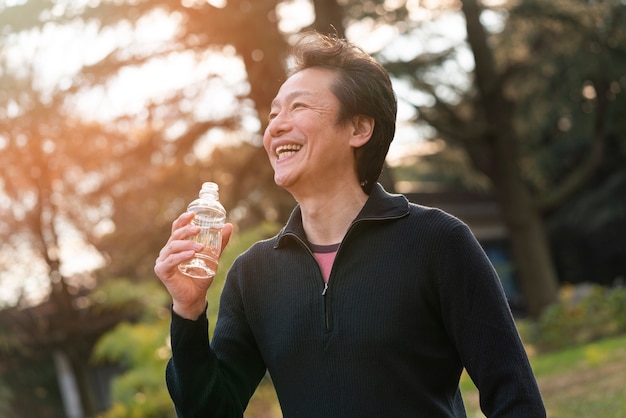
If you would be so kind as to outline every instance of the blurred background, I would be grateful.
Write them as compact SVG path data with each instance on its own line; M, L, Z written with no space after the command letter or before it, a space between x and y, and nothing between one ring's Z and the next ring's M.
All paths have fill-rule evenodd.
M626 417L626 176L626 0L181 0L0 0L0 416L9 418L88 417L175 417L164 381L164 368L169 356L169 298L152 272L154 261L168 237L172 221L187 207L205 180L220 184L220 197L236 230L207 299L213 324L225 273L233 259L256 240L274 235L295 204L292 197L276 187L261 142L270 103L287 73L287 50L297 32L312 29L348 38L376 57L390 71L399 102L398 129L381 181L387 190L406 194L415 203L440 207L468 223L496 267L527 348L551 417ZM247 418L281 417L268 375L246 411ZM481 417L476 390L465 374L461 383L470 416Z

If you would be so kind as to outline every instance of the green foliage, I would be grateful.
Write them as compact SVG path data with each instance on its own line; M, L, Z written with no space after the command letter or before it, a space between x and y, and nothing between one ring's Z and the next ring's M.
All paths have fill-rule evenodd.
M156 322L151 323L140 323L136 324L122 323L117 326L113 331L107 334L100 339L93 354L94 358L99 361L109 361L116 362L126 367L130 367L143 366L169 357L170 352L167 346L167 330L160 329L160 326L154 326L154 324L160 325L160 321ZM128 347L132 347L131 351Z
M622 334L626 332L626 288L622 287L609 288L598 285L573 286L567 285L562 287L559 301L547 308L536 323L522 322L519 327L523 340L528 343L534 345L536 349L543 352L557 350L590 342L603 338Z
M104 418L175 417L164 382L164 369L171 352L168 339L169 325L168 295L164 288L155 280L137 284L124 281L113 281L99 289L96 296L105 299L113 305L122 308L135 305L143 308L143 315L140 322L132 324L127 322L120 323L110 332L104 335L98 342L92 355L93 361L101 363L112 363L122 366L125 372L114 380L112 390L112 407L100 417Z
M163 310L159 308L167 305L169 298L163 287L156 281L152 280L148 281L134 282L123 279L113 279L107 281L91 293L89 297L94 303L93 309L112 310L134 310L140 312L148 320L154 317L155 311Z
M126 417L130 418L153 417L176 417L164 381L164 369L166 360L153 355L141 365L133 365L133 369L118 378L113 382L112 395L114 401L111 408L100 417L102 418L115 418Z
M10 387L4 382L0 380L0 416L4 416L10 414L10 403L12 396L12 392Z

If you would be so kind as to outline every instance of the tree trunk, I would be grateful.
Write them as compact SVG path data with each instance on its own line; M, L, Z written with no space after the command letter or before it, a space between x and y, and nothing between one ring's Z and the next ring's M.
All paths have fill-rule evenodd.
M74 418L95 417L97 413L91 387L88 376L88 372L89 368L87 363L88 353L84 353L76 352L76 347L65 347L54 351L54 359L60 391L62 395L65 411L68 418Z
M344 7L339 4L336 0L314 0L315 21L313 25L315 29L321 33L330 34L335 34L340 38L345 37L345 30L343 20Z
M540 315L544 308L556 300L558 292L558 283L545 229L530 192L523 180L518 164L519 159L517 153L518 140L513 122L513 104L505 96L499 82L499 76L491 51L488 46L487 36L480 22L480 8L476 0L464 0L462 9L466 19L468 41L473 52L475 63L475 82L479 96L477 104L487 123L487 127L479 144L467 144L468 152L476 166L487 174L493 182L509 234L512 247L517 276L528 312L536 318Z
M66 354L59 350L54 352L54 360L58 384L62 397L65 413L68 418L82 418L84 415L82 405L79 394L78 383L77 385L75 374L73 370Z
M82 407L85 417L95 417L97 413L92 385L91 385L89 377L89 366L86 361L89 357L89 353L72 352L76 350L70 349L69 358L77 384Z
M496 190L496 194L508 232L516 270L516 274L528 312L532 317L536 318L540 315L544 308L555 301L558 295L558 285L547 237L541 216L537 210L532 197L527 187L521 178L516 159L511 151L512 144L507 142L505 138L499 137L494 143L492 180Z

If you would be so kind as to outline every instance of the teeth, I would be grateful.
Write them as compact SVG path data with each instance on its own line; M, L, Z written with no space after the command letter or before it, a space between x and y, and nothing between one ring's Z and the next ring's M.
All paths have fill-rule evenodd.
M283 158L288 157L294 154L299 151L302 147L301 145L294 144L291 144L287 145L282 145L276 148L276 153L279 158Z

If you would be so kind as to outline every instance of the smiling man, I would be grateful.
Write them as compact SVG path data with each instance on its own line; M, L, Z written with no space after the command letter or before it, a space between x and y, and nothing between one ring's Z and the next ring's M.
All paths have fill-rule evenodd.
M298 203L285 227L275 237L255 244L235 261L227 276L213 339L209 344L205 294L211 283L182 276L175 267L201 249L186 238L198 232L187 213L173 222L171 236L156 261L155 272L172 296L172 357L166 370L167 383L179 417L241 417L262 376L269 370L285 417L427 417L466 417L459 387L460 374L465 367L479 389L483 412L489 417L546 417L542 400L496 273L481 248L465 224L442 211L409 203L404 196L388 194L377 182L395 129L396 101L387 71L371 57L347 41L312 33L304 34L294 48L295 70L280 88L272 105L263 141L277 184L290 192ZM222 232L227 243L232 228L229 224Z

